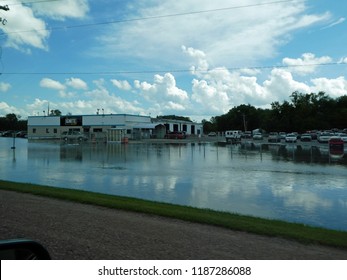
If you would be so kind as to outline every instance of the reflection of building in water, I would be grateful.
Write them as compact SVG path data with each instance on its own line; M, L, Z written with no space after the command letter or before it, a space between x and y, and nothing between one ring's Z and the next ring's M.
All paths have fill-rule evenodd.
M32 116L28 117L28 139L59 139L63 138L67 140L82 140L85 136L91 141L97 141L120 142L129 139L135 139L164 138L167 131L184 131L188 135L199 135L202 131L202 124L186 121L179 120L153 119L148 116L144 116L124 114L98 114L94 115L78 115L56 116Z

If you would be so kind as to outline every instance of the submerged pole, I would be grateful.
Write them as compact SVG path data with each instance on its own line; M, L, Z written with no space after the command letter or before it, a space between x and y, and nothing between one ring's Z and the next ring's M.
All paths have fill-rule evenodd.
M15 137L16 133L14 131L13 133L13 147L12 145L11 149L15 149L16 148L15 145Z

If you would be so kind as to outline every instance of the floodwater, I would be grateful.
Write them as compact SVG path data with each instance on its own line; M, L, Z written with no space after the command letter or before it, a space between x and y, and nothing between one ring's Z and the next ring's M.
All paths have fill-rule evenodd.
M8 138L0 138L0 179L84 190L133 197L230 212L301 223L333 229L347 230L347 169L346 156L341 160L331 160L324 145L319 148L308 146L303 147L290 144L286 146L222 145L211 143L192 143L170 144L161 143L123 144L73 144L38 142L30 143L25 139L16 139L16 149L11 149L14 140Z

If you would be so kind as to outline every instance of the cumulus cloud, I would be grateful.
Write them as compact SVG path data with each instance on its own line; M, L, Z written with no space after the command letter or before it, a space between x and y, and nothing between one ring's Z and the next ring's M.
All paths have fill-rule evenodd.
M31 1L32 8L36 15L41 16L52 18L56 20L65 20L65 18L83 18L89 11L89 7L88 0L65 0L61 1L53 1L48 3L44 2L37 1L36 3Z
M30 52L30 49L26 48L26 46L42 49L47 49L47 45L46 41L50 34L50 32L46 29L46 25L45 21L41 19L36 17L30 7L21 5L19 1L15 1L16 5L16 8L11 10L11 12L6 14L6 20L12 24L0 25L0 29L7 35L7 40L5 46L17 49L26 52Z
M87 83L81 79L79 78L72 78L74 77L67 79L66 81L66 85L75 89L80 90L78 89L83 90L87 90L88 88Z
M127 91L131 90L132 88L128 81L124 80L120 80L112 79L111 81L113 85L119 89Z
M0 29L7 35L7 39L5 46L17 49L24 52L31 53L30 47L46 50L48 50L48 46L47 41L50 35L50 31L47 29L48 24L47 20L51 19L58 20L63 20L67 18L81 18L85 17L89 10L88 0L68 0L47 2L43 1L42 2L38 1L35 4L32 0L27 4L22 1L16 0L12 0L10 6L10 12L5 14L8 24L4 25L0 24Z
M332 58L327 56L317 57L314 54L310 53L304 53L301 58L295 58L297 59L289 58L287 57L282 60L283 64L287 66L293 66L295 67L291 68L291 72L294 72L298 74L304 75L312 73L316 71L317 67L321 64L330 63L332 62Z
M44 88L47 88L57 90L65 90L65 85L55 80L49 78L45 78L40 81L40 86Z
M171 112L178 110L182 111L186 109L189 105L189 98L188 93L184 90L177 87L175 77L171 73L167 73L163 76L158 74L154 76L154 79L152 84L145 81L141 82L137 80L134 81L135 88L139 91L141 96L154 107L157 108L165 109Z
M266 90L270 95L273 100L273 101L287 99L290 94L295 91L306 93L310 93L310 87L306 84L302 82L296 81L293 77L292 73L287 70L283 69L278 69L274 68L271 72L268 79L263 84ZM271 99L268 99L268 103Z
M324 77L322 78L316 78L311 80L313 84L312 88L313 92L323 91L330 95L331 97L335 98L339 97L343 95L347 95L347 80L342 76L339 77L334 79L329 79Z
M0 82L0 91L3 92L7 92L11 87L12 86L8 83Z
M80 78L70 78L62 82L46 78L41 80L40 86L58 91L61 97L70 97L69 101L56 102L55 107L59 109L64 113L82 114L95 113L97 109L104 109L104 113L154 114L178 114L207 118L228 112L233 107L242 104L250 104L256 107L269 108L272 102L287 100L292 92L296 91L307 93L323 91L335 98L347 94L347 82L344 76L333 78L318 76L319 71L310 73L312 78L300 80L301 76L295 76L296 68L251 69L230 69L221 66L215 67L210 66L209 56L200 50L185 46L182 51L192 61L191 65L196 71L190 73L190 87L181 88L172 72L164 75L154 75L151 81L145 80L106 80L102 79L94 80L90 90ZM284 58L285 63L289 64L300 63L305 67L308 62L332 61L330 57L317 57L313 54L304 54L298 58ZM28 109L37 108L47 108L47 101L40 99L34 102ZM118 89L131 90L133 94L122 97L117 95L111 90L115 87ZM81 89L78 96L65 91L69 87ZM1 104L7 111L6 104Z

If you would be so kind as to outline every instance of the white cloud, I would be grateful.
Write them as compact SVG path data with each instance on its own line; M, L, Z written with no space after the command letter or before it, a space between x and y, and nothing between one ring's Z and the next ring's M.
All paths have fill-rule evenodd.
M194 63L197 66L191 66L190 71L191 69L191 73L195 75L199 75L199 72L203 72L208 70L209 66L208 61L207 63L206 55L203 51L195 49L191 47L187 48L186 46L182 46L182 51L193 59Z
M322 30L325 29L327 29L343 23L345 22L346 18L342 17L337 20L333 22L327 26L322 28Z
M3 115L5 115L9 113L13 113L13 108L12 108L5 102L0 102L0 116Z
M81 112L84 107L89 112L96 112L96 109L100 109L103 108L105 113L118 113L141 114L146 114L144 108L139 107L137 101L131 102L116 96L116 95L108 90L103 79L94 81L96 88L85 93L85 95L89 99L85 101L79 101Z
M277 101L277 100L281 101L288 98L288 97L292 92L297 91L305 93L310 93L310 87L306 84L295 80L290 72L284 69L273 69L270 74L269 79L264 82L263 85L267 92L269 92L269 98L267 102Z
M0 82L0 91L3 92L7 92L11 87L12 86L8 83Z
M134 81L134 87L138 90L139 94L149 105L149 111L155 114L162 114L166 111L166 114L171 114L177 111L181 111L182 115L185 110L188 110L190 107L190 99L188 93L184 90L178 87L175 78L171 73L167 73L163 76L159 75L155 75L152 84L145 81L143 82L137 81L139 80Z
M159 60L164 63L178 67L186 65L187 61L179 59L180 55L178 51L181 46L191 46L204 52L210 59L213 65L227 64L231 65L250 64L266 58L273 57L278 46L285 44L291 37L292 32L328 21L331 17L330 13L320 14L307 14L307 9L304 1L293 1L259 6L235 9L226 9L212 12L159 18L138 21L134 21L130 24L110 26L96 39L96 44L93 50L94 55L112 58L120 55L131 58L135 61L139 59L154 62ZM128 18L148 18L160 15L169 15L189 12L241 6L255 3L238 0L228 4L223 0L164 1L154 0L137 9L136 16L132 16L132 10L127 10L125 14L130 14ZM190 48L182 47L187 52L191 52Z
M40 86L44 88L47 88L57 90L65 90L66 86L61 83L57 81L53 80L49 78L45 78L40 81Z
M67 18L76 18L80 19L86 16L89 10L88 0L69 0L46 2L45 1L34 3L31 0L27 5L23 1L13 0L10 5L11 7L10 12L6 13L7 25L0 24L0 28L7 36L6 47L14 48L27 53L31 53L30 49L31 47L48 50L48 46L47 41L50 35L50 31L46 28L48 24L47 20L52 19L59 20L63 20Z
M320 78L312 79L313 86L312 88L313 92L317 92L322 91L326 92L330 97L335 98L339 97L343 95L347 95L347 80L342 76L339 77L334 79L322 78Z
M75 89L86 90L88 89L88 86L86 82L79 78L72 78L74 77L67 79L66 81L66 85L71 87Z
M89 7L88 0L62 0L62 1L42 2L37 1L37 3L32 3L32 7L35 13L39 16L43 16L51 18L58 20L63 20L66 18L84 18L89 11Z
M175 78L171 73L167 73L163 76L158 74L154 76L154 80L153 85L147 82L143 82L135 81L135 87L141 90L141 92L145 99L150 100L156 100L159 102L171 101L182 102L188 100L188 96L187 92L177 87Z
M0 28L7 36L7 40L5 44L6 47L10 47L26 52L30 52L30 50L25 48L25 46L35 47L41 49L47 49L46 41L50 34L50 33L46 28L46 23L42 19L36 18L32 11L30 7L21 5L18 0L14 2L17 4L15 9L11 9L12 12L6 13L6 18L8 22L4 27L1 23Z
M132 89L132 88L128 81L124 80L120 80L112 79L111 81L114 86L122 90L128 91Z
M310 53L304 53L301 58L295 58L297 59L289 58L284 58L282 61L284 65L289 66L295 66L291 68L290 67L290 71L294 73L294 72L301 75L305 75L310 74L316 71L317 67L321 64L329 63L332 62L332 58L328 57L329 56L316 57L314 54Z

